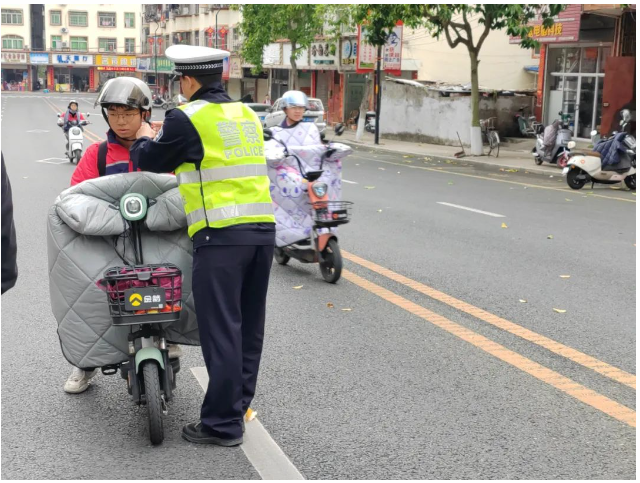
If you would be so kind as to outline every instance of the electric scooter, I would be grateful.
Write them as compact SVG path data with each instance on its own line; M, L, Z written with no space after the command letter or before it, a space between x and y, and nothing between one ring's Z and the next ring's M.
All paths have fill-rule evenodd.
M115 326L129 326L128 345L128 362L102 367L102 374L113 375L120 370L122 378L127 381L127 389L135 404L147 406L147 410L150 442L155 445L162 443L164 436L163 420L167 413L167 404L171 401L176 384L176 374L180 369L180 358L170 359L163 325L180 320L182 305L181 297L182 277L181 269L172 264L144 264L142 249L141 230L148 208L155 201L136 193L129 193L121 198L118 209L129 227L129 235L133 248L135 264L108 268L99 283L106 291L110 315Z
M542 165L543 162L547 162L551 164L557 164L559 158L565 150L569 150L568 145L572 138L572 132L569 128L568 120L568 116L560 112L561 120L561 124L556 135L555 143L553 147L550 151L547 151L544 145L544 133L538 133L536 139L536 146L532 149L532 153L536 165Z
M321 157L319 170L305 171L299 157L295 154L289 152L285 144L278 141L284 148L286 157L292 157L296 159L300 173L306 182L302 189L307 191L309 198L309 206L312 211L313 221L310 237L288 246L275 248L274 257L277 263L285 266L292 257L303 263L318 263L324 280L329 283L336 283L341 275L343 263L337 236L330 229L349 222L352 202L344 201L329 201L328 184L317 181L324 173L322 168L325 160L331 157L337 151L329 146ZM335 135L339 136L343 134L345 127L342 123L335 126ZM274 139L270 130L265 129L265 140Z
M87 120L71 121L71 127L68 132L68 141L66 154L70 163L74 163L77 165L82 157L84 146L84 141L83 126L90 124ZM57 125L62 128L64 124L64 120L60 113L58 115ZM89 117L90 113L85 115Z

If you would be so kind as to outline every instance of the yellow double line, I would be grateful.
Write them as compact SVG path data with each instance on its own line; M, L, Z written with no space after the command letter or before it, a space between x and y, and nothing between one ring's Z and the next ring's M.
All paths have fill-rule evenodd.
M495 357L590 406L632 427L636 427L636 415L635 411L521 355L497 343L442 316L408 300L347 270L343 270L343 277L351 282L410 313L423 319ZM342 251L343 258L439 301L510 333L542 347L613 380L634 389L636 388L636 376L560 343L450 296L348 252Z
M90 141L95 142L101 142L105 140L98 135L89 130L90 129L84 128L84 134ZM49 107L57 114L58 114L62 111L56 107L51 100L44 97L40 97L45 103Z

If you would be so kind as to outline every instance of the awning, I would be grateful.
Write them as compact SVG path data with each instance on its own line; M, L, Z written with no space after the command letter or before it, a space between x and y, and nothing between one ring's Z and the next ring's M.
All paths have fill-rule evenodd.
M537 74L539 70L539 66L537 65L533 66L525 66L524 69L526 72Z

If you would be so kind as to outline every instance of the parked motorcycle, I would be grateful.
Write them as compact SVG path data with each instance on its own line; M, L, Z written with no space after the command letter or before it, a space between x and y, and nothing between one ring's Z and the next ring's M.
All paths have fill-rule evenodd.
M551 164L557 164L559 158L565 151L569 150L568 145L572 138L572 132L569 128L568 120L568 116L560 112L561 119L557 121L559 124L555 138L555 142L551 149L547 150L544 142L545 136L544 132L537 134L535 147L532 150L532 154L537 165L541 165L544 161ZM545 128L545 130L554 128L552 125Z
M375 133L376 119L375 114L377 114L373 111L369 111L366 113L365 122L365 129L366 131L371 133Z
M622 134L624 138L621 143L622 149L619 153L620 161L616 164L603 166L600 152L590 151L578 153L573 152L563 173L566 177L568 186L573 189L579 190L588 182L592 182L592 188L595 183L606 184L615 184L623 181L629 189L635 190L636 184L636 142L634 136ZM612 137L620 136L616 132L611 138L599 142L613 141ZM570 150L575 147L575 142L571 141L569 145ZM597 135L597 131L592 131L591 136Z
M318 180L324 173L323 166L324 162L335 154L336 150L327 142L326 150L321 154L319 170L305 170L298 155L290 151L284 143L272 136L271 130L267 129L265 133L265 140L274 139L283 147L285 157L292 157L296 160L300 175L307 182L301 187L297 186L293 189L305 191L308 197L308 208L313 221L309 238L301 240L287 246L275 248L274 259L281 265L286 265L292 257L303 263L319 263L320 270L324 280L330 283L336 283L341 275L343 263L337 236L330 229L349 222L352 203L347 201L330 201L329 196L329 187L327 183ZM342 124L338 124L335 128L335 135L341 136L346 127Z
M518 126L520 132L523 137L534 137L538 135L543 133L544 127L541 123L537 122L536 117L532 115L527 117L524 115L525 107L520 107L518 114L515 115L515 119Z
M77 165L82 157L84 146L83 144L84 140L83 126L88 125L90 121L84 120L70 122L71 127L68 131L68 141L66 154L70 162ZM58 115L57 125L62 129L64 125L64 120L63 115L59 114ZM89 117L90 113L85 115Z

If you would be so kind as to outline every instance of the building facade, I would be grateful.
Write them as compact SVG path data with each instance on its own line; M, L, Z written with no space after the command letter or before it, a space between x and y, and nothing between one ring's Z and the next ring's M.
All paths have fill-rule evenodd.
M25 79L23 90L34 90L39 82L41 88L62 91L94 91L109 78L119 75L136 75L136 54L140 52L141 6L137 4L16 4L2 6L2 79L9 82L20 77L20 68Z
M539 66L537 115L546 125L559 117L559 113L569 116L571 128L575 137L589 139L592 129L607 135L618 127L622 108L631 108L635 119L635 7L628 8L618 5L585 4L581 5L571 5L557 17L552 31L546 31L537 23L532 26L531 35L543 44Z

